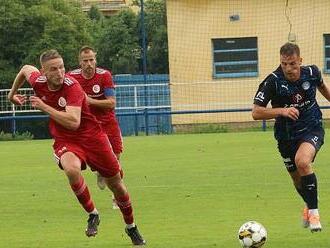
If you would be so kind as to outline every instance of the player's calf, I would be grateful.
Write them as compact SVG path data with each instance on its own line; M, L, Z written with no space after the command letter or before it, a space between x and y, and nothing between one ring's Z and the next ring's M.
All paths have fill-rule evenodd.
M113 194L112 195L112 209L116 210L120 208L119 207L115 198Z
M104 190L106 186L105 178L101 176L98 172L96 172L97 182L97 187L98 185L99 189Z

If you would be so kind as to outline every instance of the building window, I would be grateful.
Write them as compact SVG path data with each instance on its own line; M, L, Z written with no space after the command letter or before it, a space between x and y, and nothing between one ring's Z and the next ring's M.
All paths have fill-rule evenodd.
M213 74L214 78L245 77L254 77L258 76L258 60L257 41L257 37L247 37L243 38L234 38L212 39L213 51Z
M324 43L325 61L324 72L326 73L330 73L330 34L324 34Z

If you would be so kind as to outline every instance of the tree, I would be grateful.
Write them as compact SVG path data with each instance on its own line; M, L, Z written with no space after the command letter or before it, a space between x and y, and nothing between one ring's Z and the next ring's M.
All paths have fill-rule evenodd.
M169 72L168 57L168 50L167 29L166 6L165 0L146 0L145 3L145 24L146 36L147 58L147 73L162 73L166 74ZM134 4L140 5L140 1L135 1ZM141 20L139 20L139 29L141 30ZM141 32L140 33L140 40L142 40Z
M78 50L83 45L92 45L98 50L98 61L101 66L112 69L113 73L141 73L141 47L140 16L128 8L109 18L102 17L97 8L92 8L88 14L83 13L80 1L72 0L16 0L0 1L0 50L0 88L9 87L17 72L24 63L39 65L38 59L41 52L47 49L56 48L63 56L67 70L76 67ZM168 56L165 0L145 0L145 22L147 33L147 73L168 73Z
M89 11L88 10L88 15L91 20L97 21L97 22L101 20L102 16L102 15L98 8L96 7L98 6L92 5Z
M138 73L138 60L140 56L140 47L138 43L137 32L137 16L132 10L128 9L129 10L123 10L105 21L103 32L97 42L98 60L98 65L111 69L114 74L123 73L128 73L133 74Z
M2 37L0 40L0 49L4 52L0 54L0 65L4 65L3 70L0 66L0 84L4 87L8 87L14 78L16 73L22 65L27 63L31 64L38 65L38 59L41 52L47 49L55 48L62 54L67 68L73 68L77 63L77 54L80 46L93 41L91 34L91 20L81 11L81 7L77 1L55 0L13 0L4 2L0 9L0 32Z

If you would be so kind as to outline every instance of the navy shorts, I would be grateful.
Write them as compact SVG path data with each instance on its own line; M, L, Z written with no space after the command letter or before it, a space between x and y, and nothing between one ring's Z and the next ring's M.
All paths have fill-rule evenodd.
M286 140L278 141L278 149L284 162L284 164L286 168L289 172L294 172L297 168L295 162L295 156L298 149L301 143L306 142L310 143L315 149L317 154L324 142L324 131L322 127L318 127L320 128L316 128L299 139L293 140Z

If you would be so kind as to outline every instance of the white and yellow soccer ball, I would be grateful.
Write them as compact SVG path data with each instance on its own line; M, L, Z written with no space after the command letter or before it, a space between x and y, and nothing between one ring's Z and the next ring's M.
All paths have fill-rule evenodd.
M265 243L267 239L267 232L264 226L261 224L255 221L248 221L241 226L238 232L238 235L239 241L242 247L247 248L257 248L262 247Z

